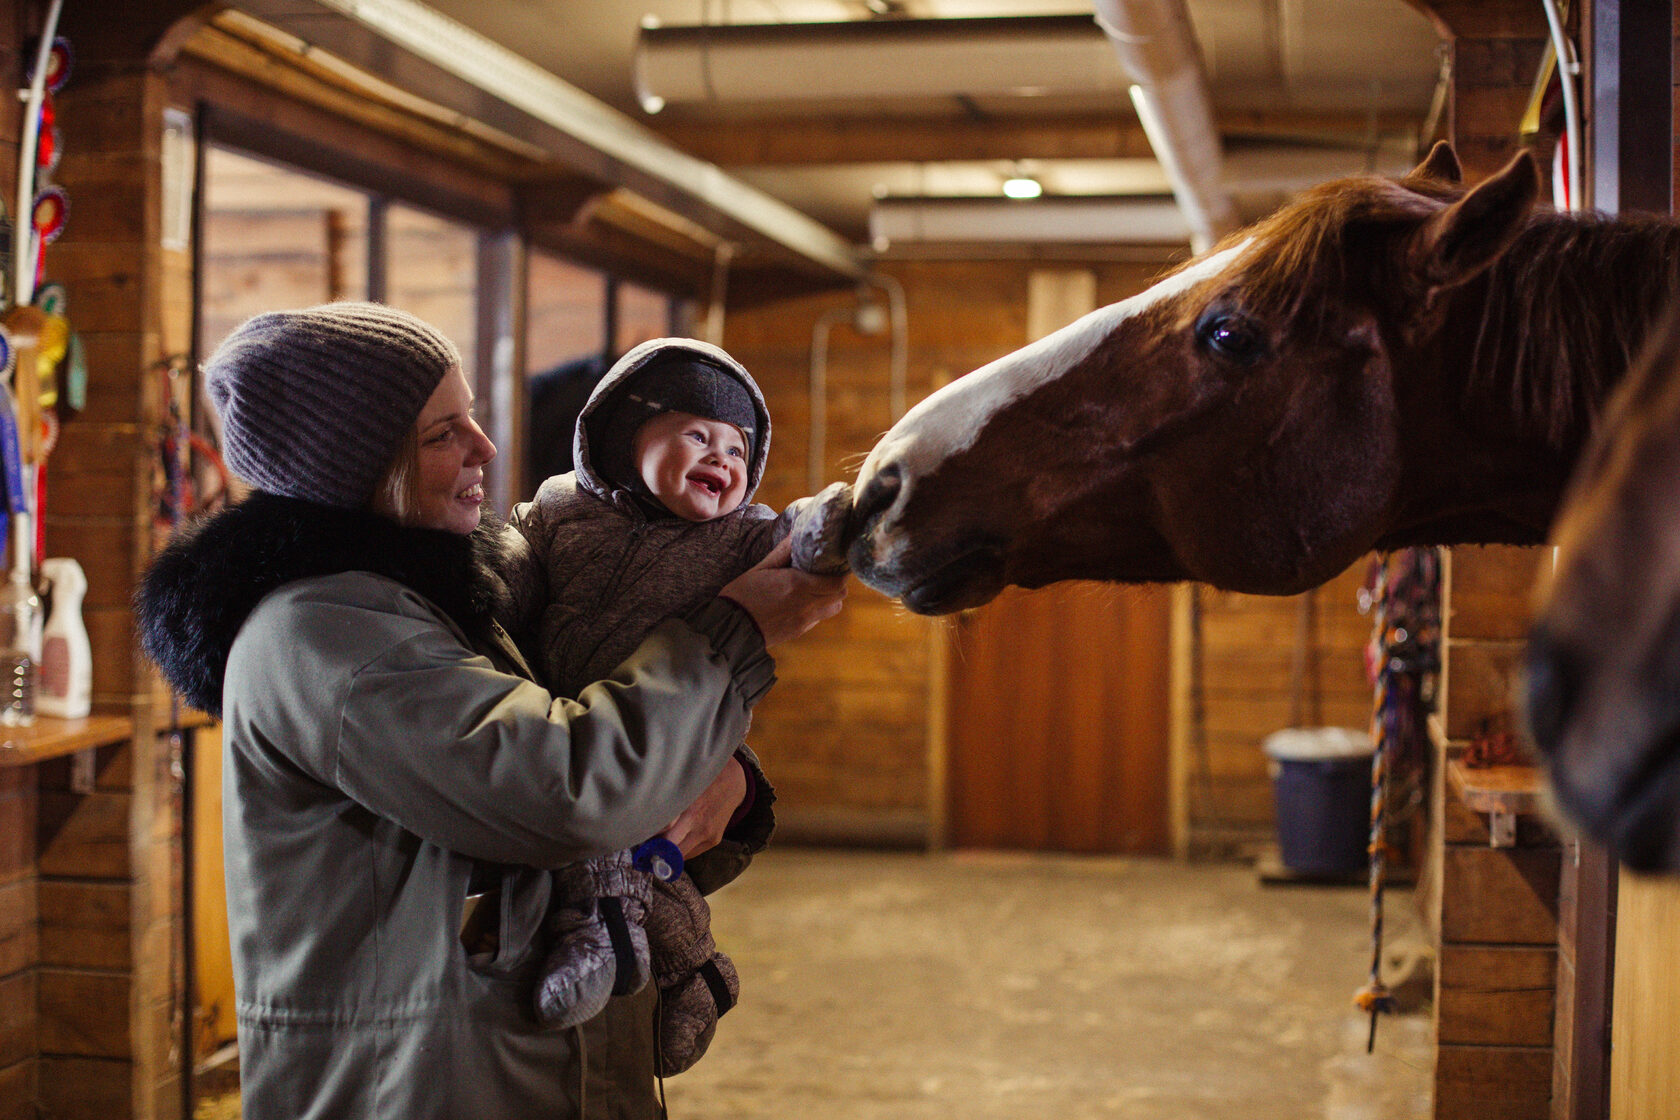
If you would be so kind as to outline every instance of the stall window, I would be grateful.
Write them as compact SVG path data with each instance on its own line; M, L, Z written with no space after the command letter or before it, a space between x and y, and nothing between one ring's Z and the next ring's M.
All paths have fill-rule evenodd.
M669 295L627 283L620 283L618 287L618 298L615 328L615 348L617 353L623 353L638 343L649 339L685 333L676 329L673 300Z
M572 470L572 434L577 416L589 394L614 357L607 345L613 283L603 274L539 250L529 257L527 307L527 384L528 420L525 443L525 495L533 494L543 479Z
M370 197L362 191L225 149L212 147L206 153L200 321L202 348L207 355L242 320L261 311L312 305L336 299L367 299Z
M411 312L437 328L457 346L471 374L477 349L478 311L477 301L479 232L476 228L399 204L388 206L385 219L386 256L384 302Z

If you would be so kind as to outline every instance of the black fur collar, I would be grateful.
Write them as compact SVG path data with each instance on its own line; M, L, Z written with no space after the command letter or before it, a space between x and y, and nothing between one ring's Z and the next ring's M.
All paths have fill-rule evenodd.
M493 613L507 601L508 589L498 573L500 522L488 513L471 537L445 531L403 527L367 511L350 511L256 491L242 503L179 530L149 568L134 598L142 647L189 704L219 717L223 682L231 644L251 611L267 593L298 579L350 571L369 571L398 581L436 604L471 637L480 638L491 632Z

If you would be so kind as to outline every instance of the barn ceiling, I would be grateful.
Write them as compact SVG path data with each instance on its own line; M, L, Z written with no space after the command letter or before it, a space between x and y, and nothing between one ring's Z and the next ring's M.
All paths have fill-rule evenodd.
M869 244L871 210L880 199L998 198L1009 177L1030 177L1043 185L1043 203L1068 211L1067 228L1080 229L1082 201L1110 210L1130 204L1156 223L1169 185L1127 95L1128 79L1095 21L1042 46L1039 75L1003 75L1000 63L966 64L962 53L896 43L897 28L860 53L843 39L791 44L792 56L752 52L736 25L767 27L765 43L801 30L788 25L987 19L1018 20L1022 56L1054 16L1092 17L1092 6L1072 0L499 0L429 0L431 6L663 135L670 142L821 222L855 244ZM1244 219L1259 216L1311 182L1360 171L1396 172L1410 164L1438 106L1442 56L1431 23L1403 0L1188 0L1224 158L1220 180ZM666 75L639 91L635 74L642 27L651 25L649 73ZM638 92L671 93L658 113L647 113ZM717 32L698 36L672 30L702 26ZM685 65L696 81L673 80ZM1102 239L1126 240L1123 226Z

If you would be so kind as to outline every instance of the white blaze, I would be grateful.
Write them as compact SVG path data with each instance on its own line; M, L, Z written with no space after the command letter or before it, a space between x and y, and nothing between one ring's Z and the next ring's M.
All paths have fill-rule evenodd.
M930 473L945 459L972 446L991 418L1000 410L1077 365L1126 320L1222 271L1248 246L1247 240L1195 263L1137 295L1089 313L1073 323L950 383L909 410L877 444L861 468L857 484L860 490L884 460L896 463L903 471L900 505L907 498L916 477Z

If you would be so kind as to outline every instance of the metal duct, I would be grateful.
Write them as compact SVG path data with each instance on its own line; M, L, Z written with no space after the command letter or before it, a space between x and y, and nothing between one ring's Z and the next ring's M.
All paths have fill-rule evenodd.
M1128 83L1102 33L1089 16L1079 15L864 21L828 23L646 27L640 32L635 67L637 92L645 108L688 102L778 102L832 99L896 99L1070 94L1121 93Z
M1192 249L1200 253L1240 224L1236 208L1221 185L1222 148L1199 51L1184 0L1093 0L1098 24L1106 31L1124 68L1133 77L1132 100L1156 156L1162 164L1191 232Z

